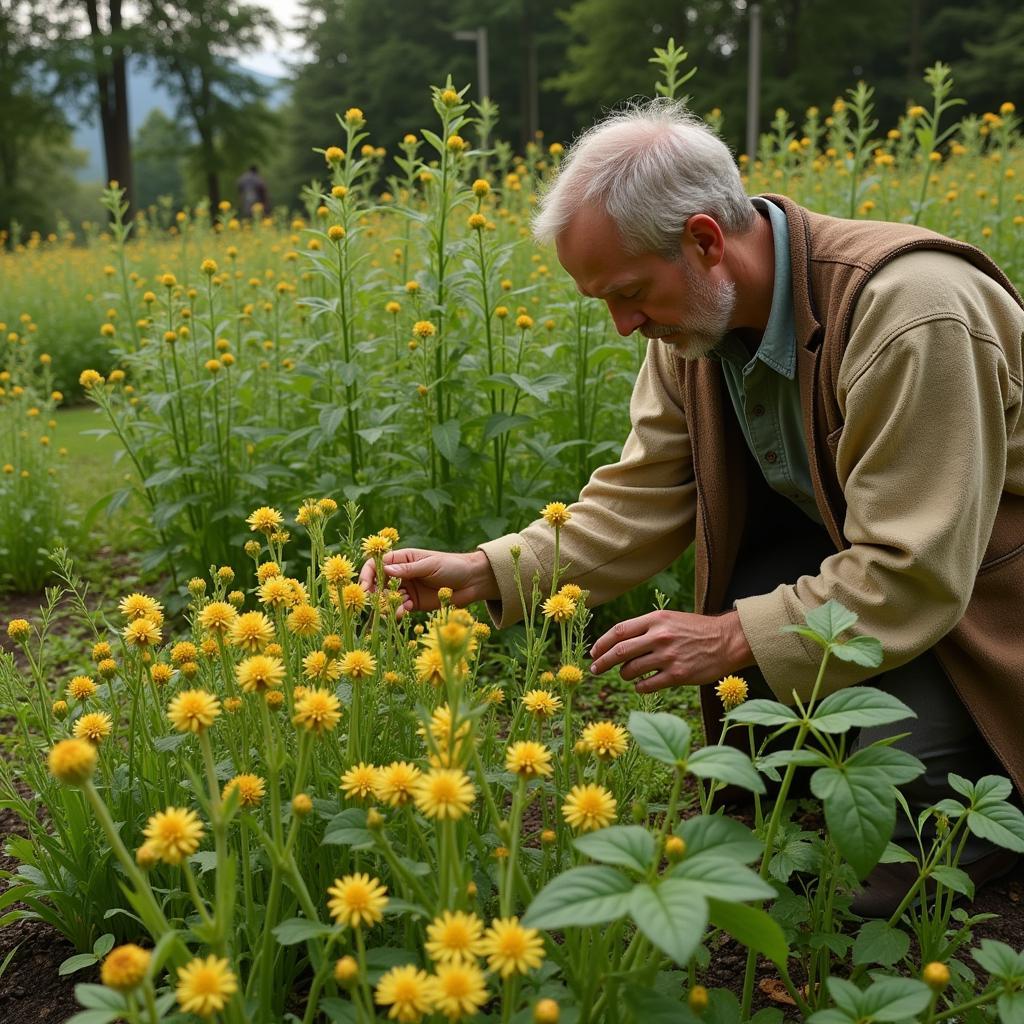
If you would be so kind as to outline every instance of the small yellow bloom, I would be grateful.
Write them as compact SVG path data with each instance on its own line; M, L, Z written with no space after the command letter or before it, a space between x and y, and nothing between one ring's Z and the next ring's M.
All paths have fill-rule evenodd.
M693 985L689 991L687 999L689 1007L695 1014L701 1014L707 1007L709 1003L709 994L707 989L701 985Z
M204 630L217 634L224 634L232 627L238 617L238 613L232 605L225 602L210 602L199 613L199 624Z
M949 984L950 978L950 972L948 966L941 962L933 961L925 965L922 971L922 980L931 988L937 992L941 991Z
M561 699L546 689L533 689L524 694L522 701L526 710L540 717L552 717L562 706Z
M220 701L210 692L201 689L183 690L173 698L168 707L167 717L178 732L193 732L198 734L211 726L221 711Z
M550 502L540 510L540 514L548 524L554 527L559 527L563 526L571 519L571 515L565 503L561 502Z
M574 687L580 684L583 678L583 672L578 666L570 665L564 665L559 668L555 678L564 686Z
M285 666L280 658L263 655L254 655L239 662L235 669L237 681L244 692L253 692L262 693L269 689L276 689L282 685L285 675Z
M413 326L413 334L419 338L424 339L432 336L436 334L436 330L435 325L430 321L422 320L416 322Z
M516 973L523 974L539 967L544 958L544 946L539 931L521 926L517 917L494 920L484 936L483 953L487 957L489 967L504 979Z
M31 629L29 622L25 619L17 618L10 621L7 628L8 635L12 640L21 641L29 636Z
M366 606L368 598L368 594L361 584L357 583L349 583L342 588L341 593L341 602L347 611L362 611Z
M61 782L71 785L82 785L91 777L97 765L98 755L96 748L90 743L81 739L66 739L58 742L50 751L48 757L48 766L51 774Z
M223 1011L238 988L237 978L231 970L227 959L211 955L205 958L195 958L179 970L176 997L183 1012L196 1014L207 1019Z
M341 707L339 699L327 690L315 689L306 694L295 704L294 724L308 731L319 733L333 730L341 718Z
M583 729L582 738L588 750L601 759L612 760L624 753L628 746L630 736L624 727L609 721L602 721L589 724Z
M533 1013L533 1024L558 1024L560 1017L560 1008L558 1003L554 999L548 998L540 999L534 1006Z
M474 1015L487 1001L489 997L483 972L474 963L452 962L438 965L436 973L431 982L431 998L436 1011L453 1021Z
M160 642L162 635L159 625L151 619L143 618L138 618L129 623L122 633L127 645L145 648L156 645Z
M605 787L594 784L575 785L570 791L562 807L563 816L570 826L584 832L606 827L614 821L617 801Z
M418 779L415 790L415 802L418 809L427 817L444 820L458 820L468 812L475 797L475 790L466 773L458 769L444 768L435 768Z
M339 147L335 146L331 146L326 148L324 153L325 159L328 164L332 164L339 163L343 160L345 155L343 150Z
M229 638L232 644L248 652L253 653L259 651L274 639L275 631L273 623L263 612L254 611L235 616L231 623Z
M68 695L74 699L81 701L87 700L94 696L97 690L96 685L90 676L74 676L68 685L67 690Z
M150 817L144 831L145 838L153 844L158 858L168 864L175 865L195 853L204 834L203 826L195 811L176 807L170 807Z
M374 765L361 762L345 771L341 779L340 788L349 798L363 800L375 796L378 787L379 769Z
M357 873L338 878L328 890L329 897L328 908L335 922L353 928L372 925L380 921L388 901L386 888L378 880L364 873Z
M730 675L725 677L716 685L715 690L725 709L729 710L738 706L746 701L748 693L748 685L741 677Z
M101 982L108 987L121 992L129 992L138 986L145 978L151 959L151 952L129 942L115 948L104 958L100 972Z
M431 982L426 972L414 965L405 965L392 968L381 976L375 991L375 1000L378 1005L390 1007L387 1018L405 1024L417 1024L423 1016L431 1012L433 1005L431 997Z
M78 739L87 740L92 743L98 745L111 734L113 724L110 715L104 712L93 712L82 716L74 725L73 734Z
M551 756L550 750L542 744L535 741L518 741L508 746L506 753L506 769L512 773L530 779L551 775L552 771Z
M268 533L272 533L282 525L283 521L282 514L277 510L266 506L262 506L253 511L246 520L252 531Z
M243 773L233 777L224 785L221 798L226 800L233 790L237 790L239 795L238 804L242 807L255 807L259 805L265 796L265 780L258 775Z
M311 798L306 793L299 793L294 796L291 803L292 811L297 817L302 818L306 817L313 811L313 804Z
M413 764L403 761L396 761L377 770L374 786L375 796L390 806L402 806L413 801L416 784L422 772Z
M375 673L377 668L376 660L369 652L361 649L346 652L340 660L341 673L349 679L360 680L372 677Z

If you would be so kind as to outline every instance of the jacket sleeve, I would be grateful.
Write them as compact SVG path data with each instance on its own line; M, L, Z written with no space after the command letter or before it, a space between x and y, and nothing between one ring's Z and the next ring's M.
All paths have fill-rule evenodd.
M879 638L885 657L880 669L869 669L833 659L824 681L824 694L854 684L907 662L936 643L959 621L967 606L991 531L1006 476L1008 444L1017 426L1021 396L1019 352L1022 314L994 282L975 280L968 265L947 253L904 256L879 273L859 300L840 375L839 397L845 421L837 447L836 468L848 507L842 530L850 546L823 561L818 576L806 576L764 595L737 600L735 607L759 668L779 700L809 697L820 660L820 649L794 634L778 632L783 625L802 622L806 611L834 598L858 615L857 632ZM914 260L919 273L907 274Z
M696 506L696 493L687 428L673 366L671 349L662 342L651 341L632 393L630 404L631 429L618 462L598 468L570 508L571 520L560 530L561 581L573 582L590 592L589 605L608 601L667 567L693 541ZM520 548L520 571L524 592L529 600L534 573L539 573L542 592L549 592L554 558L554 532L542 519L521 531L478 545L486 554L499 586L500 600L489 603L489 613L500 628L521 619L523 611L514 580L510 548Z

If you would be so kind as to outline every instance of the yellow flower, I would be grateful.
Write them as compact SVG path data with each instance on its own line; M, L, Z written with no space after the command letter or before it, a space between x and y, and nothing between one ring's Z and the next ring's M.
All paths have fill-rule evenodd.
M123 637L128 645L144 648L158 644L163 636L158 624L149 618L139 618L130 622L123 632Z
M304 677L311 679L320 679L333 682L340 678L341 672L341 664L336 660L330 660L324 651L313 651L303 659Z
M363 539L361 547L363 555L367 557L377 557L391 550L392 546L392 541L387 537L378 534L374 534Z
M376 775L374 790L376 797L390 806L402 806L412 801L416 784L421 774L420 769L413 764L403 761L395 761L388 765L380 768Z
M544 745L534 741L520 741L512 744L507 748L506 757L506 767L508 771L528 779L532 779L552 774L551 751Z
M291 805L293 814L300 818L308 816L313 811L313 804L311 798L306 793L299 793L292 798Z
M137 987L145 978L151 959L151 953L135 944L129 943L114 948L102 962L100 974L102 983L108 987L121 992L127 992Z
M746 701L748 693L747 683L740 677L732 675L727 675L715 686L715 691L727 711L734 708Z
M615 759L625 752L628 746L628 733L624 727L609 721L590 723L583 729L582 738L587 748L598 757L604 759Z
M342 588L341 593L341 602L347 611L361 611L366 605L368 597L367 591L358 583L349 583Z
M471 962L482 954L481 943L483 932L483 923L475 914L458 911L445 911L426 927L427 939L424 945L424 950L433 961L442 963L455 962Z
M271 533L281 526L284 520L281 512L271 507L263 506L254 510L246 520L252 531L257 532Z
M229 638L231 643L251 653L259 651L274 639L275 631L273 623L263 612L255 611L236 615L231 624Z
M439 819L458 820L467 813L475 797L475 791L466 773L458 769L436 768L420 777L417 782L414 797L417 808L427 817Z
M351 107L346 110L344 116L345 123L358 127L363 123L364 119L363 111L357 107Z
M195 958L179 970L176 997L183 1012L196 1014L201 1017L211 1017L223 1011L238 988L237 978L231 970L227 959L211 955L205 958Z
M241 661L236 667L236 679L244 692L262 692L268 689L275 689L281 686L285 675L285 667L283 662L280 658L263 655L255 655Z
M577 686L582 682L583 676L583 672L578 666L570 665L563 665L559 669L556 675L557 681L565 686Z
M540 514L548 524L554 527L560 527L565 525L570 520L571 515L565 503L561 502L550 502L540 510Z
M949 984L950 978L950 970L945 964L937 961L933 961L926 964L922 971L922 979L928 987L932 988L936 992L941 991Z
M431 321L422 320L414 323L412 330L414 335L422 339L433 336L436 332L435 326Z
M325 159L328 164L339 163L344 159L344 152L340 147L334 146L329 146L324 152Z
M388 1014L389 1019L396 1020L403 1024L415 1024L421 1020L424 1015L430 1013L433 1007L430 995L430 979L426 972L414 965L405 965L392 968L381 976L375 991L375 999L378 1005L390 1007Z
M560 1017L560 1008L558 1002L551 998L545 998L540 1000L534 1005L533 1012L533 1024L558 1024Z
M94 370L90 369L86 369L80 374L79 383L85 390L91 390L94 386L104 383L104 377Z
M239 807L254 807L260 804L265 794L265 780L260 776L253 774L239 774L230 779L223 787L222 799L227 799L232 790L237 790L239 795Z
M291 606L294 602L295 596L292 585L289 580L281 576L273 576L258 588L258 598L263 604L273 608L281 608Z
M479 198L485 197L490 191L490 184L486 179L480 178L475 180L472 185L472 190L475 196Z
M132 620L140 618L156 618L157 613L162 613L163 609L160 603L148 595L140 593L134 593L119 601L119 610L126 619Z
M334 555L327 558L322 565L322 574L329 582L335 585L348 582L353 578L355 571L351 561L343 555Z
M575 584L569 583L564 585L559 589L558 594L574 601L578 602L583 595L583 589Z
M170 807L150 817L144 830L145 837L151 843L158 858L168 864L176 865L196 852L204 833L203 826L194 810Z
M709 1004L709 993L705 986L697 984L691 987L689 991L687 999L688 1005L691 1011L696 1014L702 1014Z
M95 695L97 689L95 683L91 677L82 675L73 677L69 684L67 689L68 695L74 699L81 701L85 701Z
M561 699L546 689L533 689L523 695L523 705L528 711L541 717L551 717L562 707Z
M61 782L71 785L81 785L91 777L96 767L98 756L96 748L90 743L81 739L66 739L58 742L50 751L48 757L48 766L51 774Z
M202 261L200 268L201 272L206 275L211 277L217 273L218 267L216 261L211 258L207 258Z
M221 710L221 703L213 694L201 689L184 690L174 697L168 707L167 717L178 732L194 732L198 734L211 726Z
M346 771L341 778L340 788L348 797L363 800L375 795L378 785L379 769L374 765L361 762Z
M58 720L63 721L67 716L69 710L67 702L63 700L57 700L52 703L51 710L53 714Z
M565 622L572 618L576 610L576 602L561 594L556 594L543 602L542 609L544 615L558 622Z
M467 147L467 143L462 137L456 134L453 134L447 138L446 143L448 150L454 153L462 153Z
M335 922L353 928L376 923L382 919L384 909L388 901L386 888L378 880L364 873L356 873L337 879L328 890L329 897L328 908Z
M183 641L174 645L171 650L170 655L171 662L177 666L185 662L197 660L198 654L196 646L192 643L188 641Z
M309 604L304 603L298 605L292 610L287 619L287 628L295 635L306 638L316 635L321 629L321 617L319 611Z
M605 787L593 784L575 785L570 791L562 807L563 816L570 826L584 832L598 829L608 826L614 820L617 803L614 797Z
M421 651L417 656L415 662L415 667L418 681L436 686L441 686L445 683L444 665L443 658L439 650L435 648L428 648Z
M436 1011L442 1014L450 1020L455 1020L474 1015L489 998L483 973L477 965L469 963L454 962L439 965L431 984L431 998Z
M233 626L238 617L238 613L232 605L225 602L211 602L202 609L199 615L199 623L202 629L218 634L224 634Z
M339 242L344 238L346 233L344 227L340 225L331 225L327 232L329 240L335 242Z
M514 973L523 974L540 966L544 958L544 945L537 929L523 928L516 916L506 919L495 919L484 936L483 954L487 956L489 968L506 978Z
M95 712L81 716L75 724L73 731L75 738L88 741L97 745L104 739L109 736L112 730L112 720L109 714L102 712Z
M530 329L533 325L533 319L529 316L525 314L520 314L516 319L515 323L517 328L523 331Z
M341 717L340 700L327 690L317 689L307 693L296 703L293 723L308 731L320 733L334 729Z
M112 650L109 643L105 641L100 641L92 646L91 655L94 661L100 661L112 657Z
M340 661L341 673L348 678L355 680L359 680L372 677L376 671L377 666L375 658L367 651L361 649L345 652Z

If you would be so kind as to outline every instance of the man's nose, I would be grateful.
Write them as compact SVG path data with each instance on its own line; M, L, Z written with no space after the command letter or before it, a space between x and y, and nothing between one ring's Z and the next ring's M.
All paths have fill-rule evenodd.
M641 312L635 310L631 311L609 307L612 318L618 332L622 337L627 337L635 331L645 322L646 318Z

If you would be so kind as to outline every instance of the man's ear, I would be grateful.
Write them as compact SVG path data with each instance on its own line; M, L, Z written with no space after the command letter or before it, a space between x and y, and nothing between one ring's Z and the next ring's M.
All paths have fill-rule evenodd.
M724 233L715 219L707 214L696 214L689 218L685 226L683 242L694 246L699 258L709 267L718 265L724 257L725 245Z

